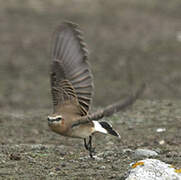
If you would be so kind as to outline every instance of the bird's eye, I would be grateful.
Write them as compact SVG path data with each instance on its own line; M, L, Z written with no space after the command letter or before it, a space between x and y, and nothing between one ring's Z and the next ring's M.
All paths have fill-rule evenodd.
M57 118L58 122L59 121L63 119L60 117Z

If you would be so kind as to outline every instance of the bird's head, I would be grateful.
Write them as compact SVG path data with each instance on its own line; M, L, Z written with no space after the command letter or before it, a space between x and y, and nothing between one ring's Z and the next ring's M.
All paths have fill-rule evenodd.
M61 115L57 115L53 114L54 115L48 116L48 124L49 126L61 124L63 119Z
M65 128L64 117L63 119L62 115L53 114L49 116L48 117L48 125L52 131L56 132L57 133L62 134L66 129L65 130L66 126Z

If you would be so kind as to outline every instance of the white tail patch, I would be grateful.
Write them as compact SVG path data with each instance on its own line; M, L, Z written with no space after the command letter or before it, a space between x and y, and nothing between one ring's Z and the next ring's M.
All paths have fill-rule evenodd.
M106 134L108 133L106 129L104 129L98 121L93 121L94 125L95 132L100 132Z

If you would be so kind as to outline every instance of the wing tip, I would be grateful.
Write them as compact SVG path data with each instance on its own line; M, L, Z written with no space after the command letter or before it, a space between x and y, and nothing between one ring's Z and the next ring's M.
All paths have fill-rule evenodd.
M59 32L63 30L63 29L67 29L71 30L74 34L80 45L82 53L83 53L83 57L85 61L88 59L89 53L87 46L87 45L84 40L83 33L83 31L81 31L80 26L78 24L71 21L66 20L62 22L57 28L55 32L56 35L56 32Z

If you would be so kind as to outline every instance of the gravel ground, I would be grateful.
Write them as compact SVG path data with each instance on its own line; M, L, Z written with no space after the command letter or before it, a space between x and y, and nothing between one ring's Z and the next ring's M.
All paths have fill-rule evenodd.
M96 149L95 159L90 159L87 152L84 148L81 140L62 137L52 132L48 129L46 118L48 110L44 112L35 111L30 113L16 111L7 113L6 111L0 113L0 165L0 178L3 179L120 179L124 179L124 176L130 167L130 163L143 159L148 156L139 149L153 150L156 153L152 153L147 157L159 159L169 164L171 164L177 169L181 168L181 136L180 132L181 124L181 101L139 101L128 110L115 115L111 118L105 119L112 123L116 130L120 132L121 139L117 139L111 136L106 136L98 134L94 136L93 143ZM165 129L160 133L160 128Z

